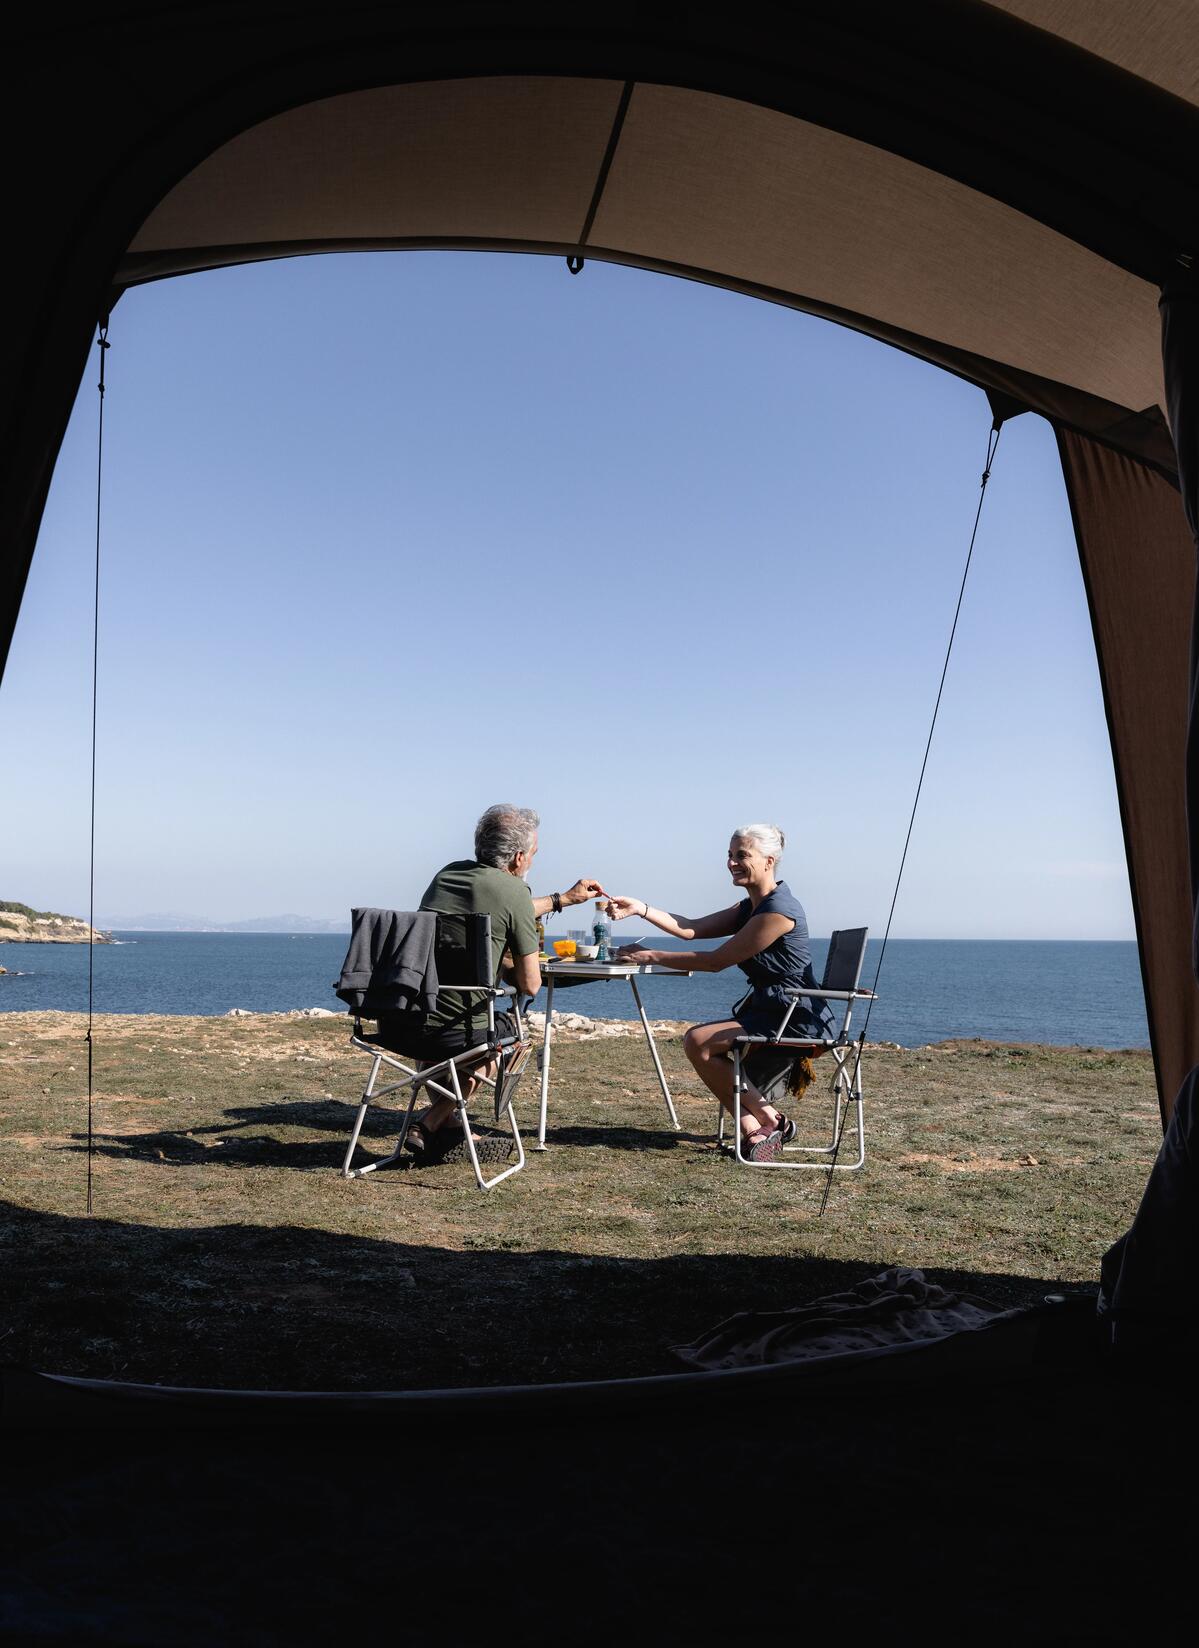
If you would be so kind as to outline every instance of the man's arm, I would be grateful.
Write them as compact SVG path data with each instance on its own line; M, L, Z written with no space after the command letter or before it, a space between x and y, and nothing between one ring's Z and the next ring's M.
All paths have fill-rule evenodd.
M562 909L605 896L603 887L600 883L590 878L580 878L570 889L560 894L536 896L532 900L535 916L541 917L551 913L557 913Z
M503 969L504 978L522 995L533 997L541 987L540 965L538 957L539 945L534 913L534 902L525 883L521 881L512 886L512 906L508 917L505 953L507 965Z
M509 976L512 984L522 995L535 996L541 987L540 964L536 953L513 958Z

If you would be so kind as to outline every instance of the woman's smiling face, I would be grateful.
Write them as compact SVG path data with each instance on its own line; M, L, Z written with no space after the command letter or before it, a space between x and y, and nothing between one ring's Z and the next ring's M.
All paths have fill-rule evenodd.
M763 879L773 869L774 859L764 853L751 841L735 835L729 843L727 866L734 884L738 886L744 886Z

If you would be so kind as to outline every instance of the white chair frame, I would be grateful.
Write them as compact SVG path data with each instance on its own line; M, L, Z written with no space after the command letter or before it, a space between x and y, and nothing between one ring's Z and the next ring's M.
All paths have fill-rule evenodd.
M793 991L778 1031L772 1035L741 1035L731 1046L734 1071L733 1138L731 1153L738 1164L754 1168L855 1172L863 1169L866 1159L862 1073L862 1042L850 1041L849 1032L855 1002L875 1000L873 992L857 988L864 957L867 929L860 929L860 947L853 972L853 988L843 990L817 987ZM831 1052L836 1067L831 1086L834 1102L831 1140L828 1145L784 1144L779 1159L752 1162L742 1151L742 1095L749 1084L744 1062L756 1048L793 1048L798 1057L805 1052ZM786 1030L800 999L844 1003L844 1013L835 1034L822 1038L786 1036ZM853 1161L839 1161L844 1117L851 1108L854 1113L857 1154ZM724 1145L725 1110L719 1107L717 1144ZM830 956L841 934L834 933L830 942ZM785 1160L786 1155L817 1159Z
M517 1161L489 1179L483 1175L471 1129L460 1078L460 1067L500 1053L526 1039L518 996L510 987L470 985L439 985L438 992L485 994L487 999L489 1040L422 1069L415 1068L399 1055L363 1037L358 1020L350 1039L351 1045L372 1056L372 1063L342 1168L344 1179L359 1178L397 1161L405 1147L419 1090L423 1086L436 1095L453 1099L479 1190L488 1191L523 1169L526 1157L510 1095L500 1112L506 1114L517 1152ZM389 1156L354 1169L352 1162L364 1121L371 1103L409 1088L407 1107L396 1147ZM495 1000L512 996L518 1035L495 1044ZM403 1078L378 1089L375 1084L383 1064L403 1073ZM479 1078L494 1090L497 1078L483 1076Z

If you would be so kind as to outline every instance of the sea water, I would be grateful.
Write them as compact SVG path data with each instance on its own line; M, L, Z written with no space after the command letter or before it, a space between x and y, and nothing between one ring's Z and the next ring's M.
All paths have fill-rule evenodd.
M913 1046L959 1037L1114 1048L1149 1045L1137 949L1134 942L945 940L890 940L868 1029L869 1038ZM97 1012L220 1015L237 1007L259 1013L315 1007L342 1010L333 990L348 942L347 935L118 932L117 943L94 948L94 1005ZM87 1006L88 946L0 943L0 1011L85 1011ZM643 977L638 984L650 1019L697 1021L726 1018L746 986L738 969L721 973ZM556 989L555 1008L594 1017L631 1018L637 1014L632 992L623 979ZM869 944L861 983L871 987L878 961L878 943ZM823 966L826 942L816 938L812 947L817 977ZM660 950L689 947L658 935L651 942ZM860 1028L865 1009L858 1009L853 1027ZM534 1005L544 1007L544 990Z

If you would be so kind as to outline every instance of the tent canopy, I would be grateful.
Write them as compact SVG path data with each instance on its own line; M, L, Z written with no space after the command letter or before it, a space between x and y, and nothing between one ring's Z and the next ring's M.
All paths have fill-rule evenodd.
M0 646L7 645L61 435L99 317L123 289L150 279L277 256L360 248L465 247L605 258L712 282L826 316L902 347L1049 417L1058 430L1099 650L1163 1100L1199 1056L1199 1000L1190 973L1191 919L1183 784L1192 553L1176 491L1159 341L1158 288L1191 259L1199 216L1199 24L1191 0L929 0L741 6L736 14L614 3L580 21L548 4L339 7L260 0L244 7L144 5L114 25L56 24L52 5L19 45L22 73L8 116L33 162L13 183L8 318L22 317L6 375L3 521L9 558L0 587Z

